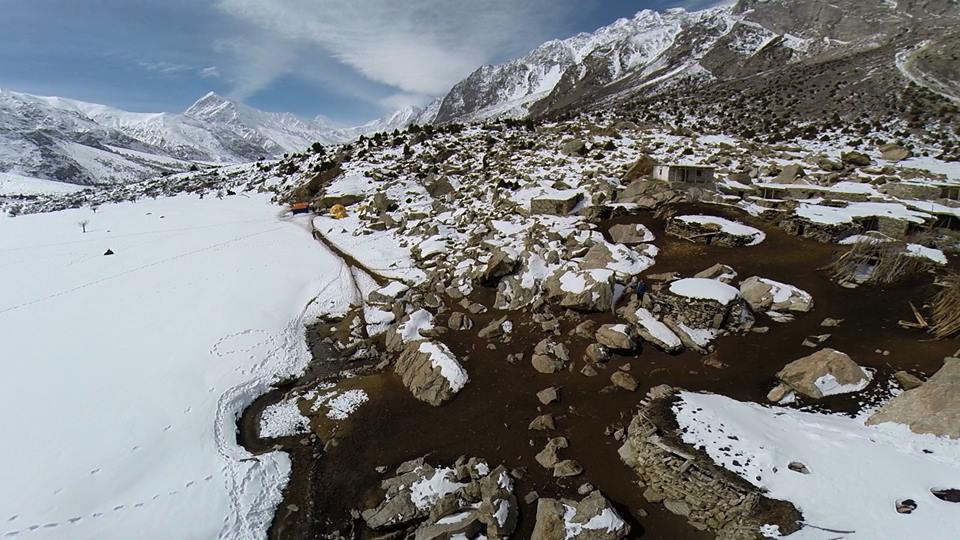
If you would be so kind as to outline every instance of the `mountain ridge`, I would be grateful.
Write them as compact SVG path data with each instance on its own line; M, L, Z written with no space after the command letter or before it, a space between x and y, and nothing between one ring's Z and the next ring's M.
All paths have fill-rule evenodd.
M423 108L406 108L360 126L344 127L322 118L304 119L291 113L262 111L212 92L207 93L181 113L149 113L131 112L105 105L53 96L39 96L0 88L0 172L83 185L118 183L140 180L151 176L184 170L197 163L224 164L247 162L305 150L316 142L327 145L347 142L367 133L402 128L421 119Z

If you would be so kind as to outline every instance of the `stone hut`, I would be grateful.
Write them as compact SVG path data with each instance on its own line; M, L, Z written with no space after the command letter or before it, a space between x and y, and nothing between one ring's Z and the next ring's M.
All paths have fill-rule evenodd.
M701 329L720 329L737 323L746 306L743 299L736 288L716 280L701 278L686 278L669 283L655 294L651 295L653 302L652 311L662 319L667 318L690 328Z

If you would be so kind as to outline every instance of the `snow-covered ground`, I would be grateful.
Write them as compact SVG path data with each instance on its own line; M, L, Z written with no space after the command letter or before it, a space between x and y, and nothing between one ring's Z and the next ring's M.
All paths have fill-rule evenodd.
M787 539L903 539L950 540L958 538L960 523L958 504L939 500L930 489L960 489L960 441L912 433L906 426L893 424L865 426L866 413L857 418L813 413L741 402L723 396L684 392L675 408L684 441L705 450L713 460L755 485L766 489L768 497L791 501L802 512L805 526ZM899 514L896 509L897 501L913 500L918 507L910 514ZM802 463L808 473L795 472L787 466L792 462Z
M12 173L0 172L0 196L9 195L63 194L70 193L82 190L85 187L72 184L24 176Z
M279 374L299 371L310 357L303 338L303 322L340 294L341 261L312 240L307 219L287 220L264 196L201 199L185 196L101 206L95 214L89 208L0 219L0 345L3 376L0 386L0 406L5 412L5 442L0 449L0 537L82 540L112 538L241 539L263 537L289 472L289 459L279 452L254 458L235 443L236 415ZM77 223L88 219L86 234Z

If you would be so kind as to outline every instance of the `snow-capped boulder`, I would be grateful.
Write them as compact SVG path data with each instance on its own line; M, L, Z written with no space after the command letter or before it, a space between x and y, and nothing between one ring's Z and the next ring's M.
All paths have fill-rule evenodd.
M437 406L450 399L465 386L469 379L467 373L450 350L443 343L431 341L410 342L398 359L395 368L403 383L413 394L418 399L432 405Z
M615 540L625 538L630 534L630 526L621 518L608 500L596 489L579 502L546 498L541 498L538 502L535 527L531 537L532 540Z
M683 350L683 344L680 339L669 327L659 320L647 309L641 307L636 309L630 310L626 313L627 320L634 324L637 334L644 340L669 353L675 353Z
M813 297L805 291L795 286L756 276L751 276L740 283L740 293L753 310L761 311L772 310L781 311L809 312L813 306Z
M560 306L582 311L595 311L602 312L610 310L613 302L614 271L607 269L595 269L585 270L562 268L550 275L544 282L544 287L548 298L557 302Z
M768 397L772 401L779 401L787 396L793 391L813 399L819 399L827 396L863 390L871 380L871 375L860 367L846 354L828 347L810 355L791 362L777 373L777 377L782 383L771 391Z

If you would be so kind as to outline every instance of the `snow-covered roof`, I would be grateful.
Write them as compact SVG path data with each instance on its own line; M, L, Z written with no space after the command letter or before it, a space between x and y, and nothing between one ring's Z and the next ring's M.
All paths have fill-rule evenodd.
M714 300L725 305L736 299L739 295L739 291L735 288L729 285L716 280L703 278L684 278L671 283L669 289L672 293L690 298Z

